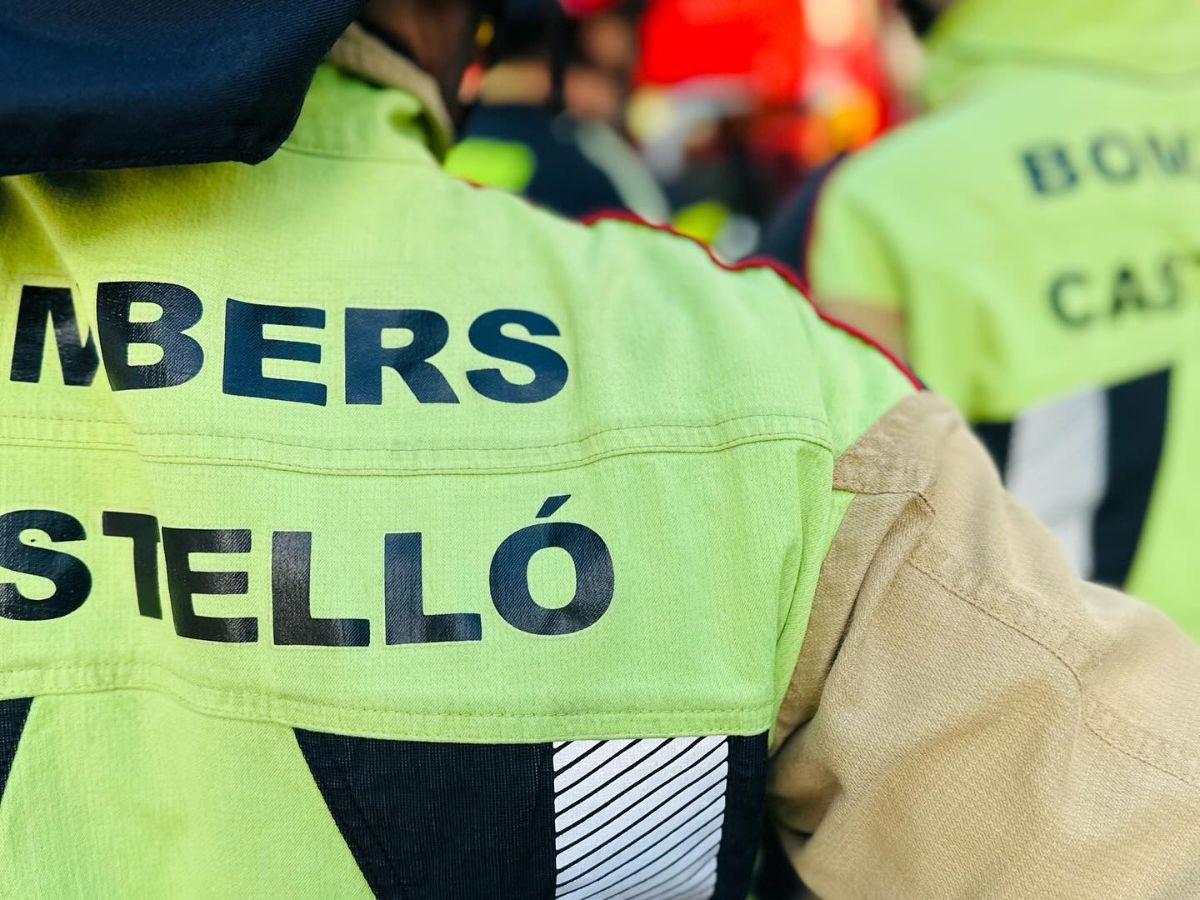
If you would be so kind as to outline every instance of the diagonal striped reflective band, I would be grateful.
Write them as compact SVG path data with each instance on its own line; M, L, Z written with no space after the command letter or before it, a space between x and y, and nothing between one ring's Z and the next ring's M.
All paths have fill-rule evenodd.
M556 898L574 900L707 900L715 890L729 774L729 738L722 736L559 742L553 749Z

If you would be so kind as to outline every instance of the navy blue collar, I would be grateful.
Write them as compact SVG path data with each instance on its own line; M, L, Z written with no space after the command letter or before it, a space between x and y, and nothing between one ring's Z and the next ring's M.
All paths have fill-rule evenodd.
M357 16L362 0L158 0L150 5L141 0L23 0L0 7L0 174L230 161L255 163L271 155L293 127L314 70L335 40Z

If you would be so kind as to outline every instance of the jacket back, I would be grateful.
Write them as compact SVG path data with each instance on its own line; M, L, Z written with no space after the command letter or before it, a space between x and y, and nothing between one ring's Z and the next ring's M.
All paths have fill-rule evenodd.
M1190 546L1200 524L1200 494L1190 461L1200 449L1197 336L1200 316L1200 79L1193 50L1200 27L1196 6L1171 0L1037 3L1026 0L970 0L954 7L932 34L927 91L933 110L837 168L819 199L807 256L807 272L817 296L904 311L907 354L922 377L956 403L980 428L1012 491L1053 527L1084 576L1126 588L1156 603L1197 635L1200 615L1189 586L1199 572Z
M832 490L832 460L911 387L861 340L823 324L798 293L765 268L721 273L693 243L623 222L573 226L500 193L472 188L443 175L425 146L417 100L320 69L295 133L267 163L17 177L0 182L0 392L0 639L6 648L0 668L0 893L15 896L300 896L525 897L744 896L760 820L769 732L797 656L819 568L850 495Z

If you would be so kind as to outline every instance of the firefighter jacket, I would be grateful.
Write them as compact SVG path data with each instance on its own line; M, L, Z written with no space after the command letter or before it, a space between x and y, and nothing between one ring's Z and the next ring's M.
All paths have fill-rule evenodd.
M1191 549L1200 535L1200 483L1190 461L1200 453L1200 341L1200 79L1192 49L1200 33L1200 7L1171 0L1058 0L968 0L951 8L929 37L928 113L833 169L810 217L797 205L787 216L796 228L779 227L770 241L773 254L802 263L816 295L866 326L893 330L918 374L975 422L1012 492L1053 528L1082 575L1144 596L1200 638L1200 600L1192 586L1200 575L1200 558Z
M824 897L1185 896L1199 879L1198 652L1159 614L1117 594L1079 584L1048 534L1006 500L983 452L955 416L861 338L823 322L800 293L766 267L723 272L693 242L620 220L580 226L446 176L428 147L438 123L424 75L357 46L357 77L328 65L318 71L296 131L268 162L18 177L0 182L0 499L0 896L13 897L743 898L766 817L808 885Z

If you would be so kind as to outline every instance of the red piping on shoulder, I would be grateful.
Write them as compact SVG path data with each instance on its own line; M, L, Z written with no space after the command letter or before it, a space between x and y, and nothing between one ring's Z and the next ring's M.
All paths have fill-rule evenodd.
M822 321L845 332L883 355L919 390L925 389L923 383L896 355L863 331L824 312L809 294L807 287L796 274L774 260L763 257L754 257L731 264L720 260L706 244L680 232L668 225L660 225L646 221L634 214L624 211L595 212L580 220L584 225L590 226L602 221L620 221L667 233L692 242L703 248L713 263L724 270L733 272L751 269L769 269L795 289L810 306Z

